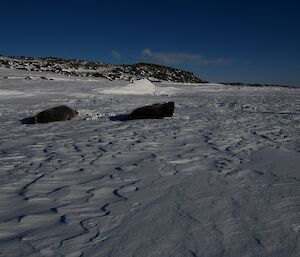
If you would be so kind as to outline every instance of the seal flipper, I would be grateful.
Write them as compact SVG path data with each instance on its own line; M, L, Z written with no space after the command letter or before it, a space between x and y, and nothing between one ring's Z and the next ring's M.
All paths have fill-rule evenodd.
M21 122L23 124L35 124L36 122L36 117L34 116L32 117L30 117L22 119Z
M129 120L129 116L126 114L120 114L122 115L112 116L108 118L112 121L125 121Z

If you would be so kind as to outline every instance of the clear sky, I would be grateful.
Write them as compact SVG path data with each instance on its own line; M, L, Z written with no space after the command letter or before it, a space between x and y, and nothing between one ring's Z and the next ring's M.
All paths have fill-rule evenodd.
M0 55L50 56L92 60L111 63L153 62L192 71L201 78L218 82L233 81L281 84L300 85L300 1L284 0L277 1L263 0L225 1L157 0L122 1L78 0L0 0Z

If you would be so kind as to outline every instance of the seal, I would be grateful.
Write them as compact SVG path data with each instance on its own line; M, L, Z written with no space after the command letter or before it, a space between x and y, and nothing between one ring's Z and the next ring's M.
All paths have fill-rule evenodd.
M78 115L78 111L74 110L69 107L65 105L61 105L61 106L54 107L43 111L39 113L32 117L26 118L20 121L24 124L46 123L50 122L70 120Z
M142 119L161 119L165 117L172 117L174 112L175 106L174 102L169 102L165 103L157 103L152 105L140 107L134 110L127 116L127 120Z

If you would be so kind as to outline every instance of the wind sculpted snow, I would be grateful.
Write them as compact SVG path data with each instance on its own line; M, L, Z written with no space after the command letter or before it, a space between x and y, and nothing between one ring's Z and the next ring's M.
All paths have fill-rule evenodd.
M300 220L300 180L299 175L300 157L299 125L300 105L300 91L296 89L235 87L219 85L196 86L172 84L175 94L145 94L133 95L124 93L128 82L57 77L47 80L38 79L28 80L17 73L0 81L0 256L112 256L116 257L133 256L147 257L154 256L233 256L282 256L294 257L299 256ZM110 116L128 112L137 107L165 101L174 101L176 106L174 116L163 120L142 120L123 122L113 122L109 120ZM64 104L79 110L79 116L70 121L31 125L23 125L18 121L44 109ZM102 94L101 90L122 87L122 94ZM155 84L156 89L164 89L165 84ZM0 77L6 76L5 71L1 71Z

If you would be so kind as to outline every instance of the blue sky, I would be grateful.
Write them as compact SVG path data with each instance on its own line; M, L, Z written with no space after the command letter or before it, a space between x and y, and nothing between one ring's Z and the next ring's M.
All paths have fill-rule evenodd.
M189 0L179 1L148 0L142 1L105 1L87 0L83 1L55 0L28 0L24 1L10 0L0 0L0 55L50 56L83 59L112 63L154 62L192 71L201 78L213 81L234 81L300 85L300 5L295 1L271 1L267 0L223 1L193 1Z

